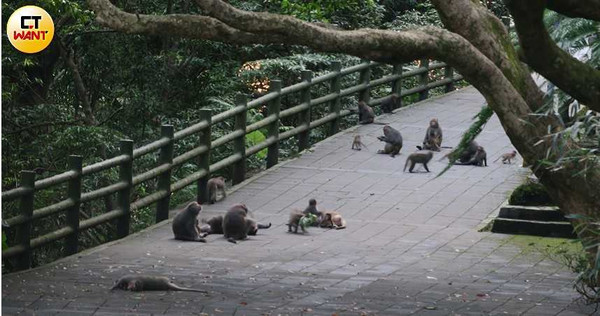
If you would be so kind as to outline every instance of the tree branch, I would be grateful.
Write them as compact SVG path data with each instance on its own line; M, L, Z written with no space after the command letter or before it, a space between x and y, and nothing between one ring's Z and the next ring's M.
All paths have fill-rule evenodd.
M125 33L134 34L141 34L159 36L178 36L186 38L215 40L232 43L244 44L263 43L261 44L275 43L279 43L282 39L276 36L258 38L253 34L239 31L224 24L217 20L210 17L196 15L174 14L160 16L154 15L133 14L125 12L117 8L108 0L88 0L89 6L95 11L97 22L112 29Z
M452 1L442 0L431 0L446 28L464 37L499 67L502 72L522 95L533 111L542 107L544 95L532 78L529 70L525 66L518 62L519 58L503 23L480 3L468 0L456 0Z
M541 0L522 1L518 0L507 0L505 2L515 21L516 29L519 37L519 41L527 62L532 68L568 94L595 111L600 111L600 71L581 62L558 47L549 36L543 23L543 12L545 8L545 1Z
M598 21L600 21L600 0L547 0L547 8L563 15L574 18L583 18Z
M432 27L400 32L385 30L365 29L346 31L324 28L289 16L266 13L249 12L237 9L221 1L215 0L195 0L203 12L211 17L183 15L153 16L134 15L122 12L107 0L88 0L100 22L109 27L117 29L127 26L123 31L141 34L157 34L161 28L169 28L168 33L174 35L240 43L258 43L267 40L276 43L303 45L322 52L344 53L368 59L391 63L399 63L411 61L420 58L432 58L445 61L455 68L484 95L488 103L499 117L507 133L521 154L531 161L539 160L545 151L545 143L537 147L533 145L545 136L549 125L552 129L556 128L555 120L530 116L531 111L527 103L496 65L463 37L443 29ZM241 37L230 37L234 32Z

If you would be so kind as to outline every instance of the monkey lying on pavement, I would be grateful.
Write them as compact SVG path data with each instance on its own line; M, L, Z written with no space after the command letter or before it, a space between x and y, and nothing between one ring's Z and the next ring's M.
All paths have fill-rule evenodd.
M323 216L323 218L319 225L324 228L329 228L342 229L346 228L346 222L342 217L340 213L335 211L330 211L332 212L325 212Z
M122 277L116 282L111 291L117 289L132 291L166 291L170 290L177 291L183 291L208 293L208 291L197 289L187 288L181 287L173 283L166 277L136 275L127 275Z

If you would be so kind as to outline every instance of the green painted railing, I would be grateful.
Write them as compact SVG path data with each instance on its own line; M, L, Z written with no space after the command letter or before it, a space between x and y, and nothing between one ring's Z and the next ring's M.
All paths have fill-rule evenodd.
M328 136L338 133L341 118L354 112L341 109L341 98L354 95L376 107L389 96L371 100L371 88L391 84L391 91L402 97L418 93L420 100L426 99L430 89L443 86L446 92L453 91L455 82L463 78L459 75L455 75L450 67L443 63L430 64L428 60L421 60L419 68L404 72L402 65L394 65L391 74L371 81L371 70L382 65L370 61L343 70L339 62L332 62L332 72L315 78L311 71L302 71L301 82L283 88L280 80L271 80L269 93L248 103L246 96L238 96L234 107L224 112L213 115L210 110L200 110L200 122L177 132L169 125L163 125L160 139L135 149L132 140L121 140L121 154L105 161L82 167L82 156L70 156L70 170L54 176L36 181L34 171L22 171L20 187L2 193L3 203L19 199L20 214L4 221L11 229L15 229L15 240L9 240L10 247L2 251L2 258L16 258L16 269L27 269L31 267L32 250L64 238L64 256L78 252L79 235L82 231L110 221L116 221L117 238L129 235L131 212L156 203L156 223L168 219L170 194L193 184L197 184L199 202L207 201L206 183L211 174L231 165L233 185L244 181L246 174L246 158L267 148L267 169L278 163L280 141L296 136L299 152L310 147L309 138L311 129L328 124ZM110 168L119 168L119 182L88 192L82 192L82 178ZM117 193L117 207L101 215L85 219L79 218L81 204ZM57 203L34 210L35 191L67 183L67 198ZM32 237L32 221L66 211L66 226L41 236ZM133 174L133 161L137 158L159 150L158 166L139 174ZM198 147L173 158L174 143L194 134L201 134ZM193 159L197 159L199 170L180 180L172 183L171 170ZM131 194L133 187L154 178L158 179L156 192L132 201ZM211 142L211 126L231 118L235 121L234 130ZM233 144L234 154L210 165L210 150L229 143ZM247 110L268 103L268 117L247 126ZM268 132L264 141L246 148L245 135L264 127ZM300 104L281 111L281 97L299 92L301 100ZM279 133L280 120L295 114L300 123L292 129ZM311 87L322 83L329 83L329 94L311 99ZM359 72L359 81L355 86L341 88L341 77ZM311 122L311 108L328 104L328 114ZM401 91L402 78L418 77L419 86ZM429 82L429 71L445 68L444 79Z

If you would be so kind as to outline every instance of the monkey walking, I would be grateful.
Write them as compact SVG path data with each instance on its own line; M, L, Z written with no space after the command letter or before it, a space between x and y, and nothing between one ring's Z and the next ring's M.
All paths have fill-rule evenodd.
M382 101L381 106L383 113L392 113L392 111L398 107L399 96L395 93L394 93L389 96L389 97Z
M300 227L303 233L307 233L306 228L309 226L314 226L319 223L319 217L311 212L307 213L301 212L296 209L291 212L287 225L288 227L288 232L292 232L292 227L294 233L298 233L298 228Z
M405 164L403 172L404 171L405 173L407 167L410 161L410 163L409 172L412 173L414 168L417 163L421 163L424 167L427 172L430 172L427 166L427 163L432 159L433 155L432 151L428 150L422 150L410 154L407 158Z
M379 136L378 139L386 143L383 150L380 150L376 153L381 154L390 154L392 158L399 153L402 147L403 140L400 132L390 126L386 125L383 129L384 136Z
M120 278L111 289L111 291L117 289L132 291L166 291L170 290L177 291L186 291L193 292L208 293L208 291L196 289L181 287L173 283L166 277L136 275L127 275Z
M172 225L172 229L176 240L206 242L201 233L199 227L199 222L197 217L201 210L201 206L196 202L190 202L184 209L178 213L173 220Z
M487 155L483 147L481 146L477 146L475 154L468 161L464 162L455 162L456 165L466 165L487 166Z
M209 198L209 204L214 204L217 200L217 194L219 191L222 195L221 201L222 200L226 198L225 183L225 179L222 177L214 177L216 178L212 178L207 181L207 186Z
M502 159L502 163L505 164L507 160L509 165L510 163L511 165L511 160L514 159L515 159L517 153L514 149L512 152L502 154L499 158L497 158L494 162L499 161L497 160Z
M359 150L360 151L362 147L368 148L367 147L364 143L361 142L361 136L359 135L355 135L353 140L351 149L355 150Z

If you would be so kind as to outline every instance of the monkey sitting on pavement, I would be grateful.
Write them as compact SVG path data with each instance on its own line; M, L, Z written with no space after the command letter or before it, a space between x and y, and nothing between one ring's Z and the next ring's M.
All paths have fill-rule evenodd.
M367 146L363 143L361 141L361 136L359 135L355 135L353 140L351 149L355 150L359 150L359 152L362 148L363 147L367 148Z
M166 291L170 290L177 291L184 291L208 293L208 291L196 289L180 287L172 282L166 277L136 275L135 275L127 275L122 277L116 282L111 291L117 289L132 291Z
M427 172L430 172L427 166L427 163L432 159L433 155L432 151L426 150L422 150L410 154L407 158L405 163L404 170L402 171L406 171L406 168L410 162L409 172L412 173L414 168L417 163L421 163L424 167Z
M222 225L224 237L230 242L237 243L237 240L242 240L246 239L248 235L256 235L259 225L249 216L247 207L243 204L235 204L227 211L223 218ZM262 228L267 228L271 226L270 222L269 225Z
M381 141L383 141L386 143L383 150L380 150L376 153L381 154L390 154L392 158L399 153L402 147L403 140L400 132L395 129L387 125L383 127L383 131L384 135L377 138Z
M381 106L383 113L392 113L392 111L398 107L398 102L400 98L399 98L398 94L394 93L389 96L389 97L382 101Z
M199 222L197 217L201 210L201 206L196 202L191 202L182 210L176 215L172 223L172 229L176 240L181 240L188 241L207 242L202 236L198 227Z
M373 110L366 102L362 100L358 102L358 108L359 124L369 124L374 122L375 114Z
M502 154L499 158L497 158L494 162L499 161L497 160L502 159L502 163L505 164L507 160L509 165L510 163L511 165L511 160L515 158L517 153L514 149L512 152Z
M225 179L222 177L216 177L208 180L207 184L207 188L209 197L209 204L214 204L217 200L217 194L219 191L222 195L221 201L222 200L226 198L225 183Z

